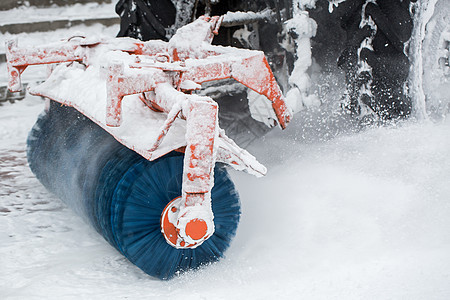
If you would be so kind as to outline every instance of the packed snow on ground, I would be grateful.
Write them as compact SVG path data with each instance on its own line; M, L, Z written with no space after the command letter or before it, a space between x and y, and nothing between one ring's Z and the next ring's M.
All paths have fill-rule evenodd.
M164 282L149 277L130 263L61 202L43 188L27 167L25 148L26 135L45 104L40 98L28 97L23 101L0 107L0 263L1 299L142 299L165 299L169 297L190 299L450 299L450 119L438 122L407 122L393 126L368 129L358 133L349 133L326 139L318 138L319 134L304 131L305 126L299 117L286 132L275 130L249 148L270 169L263 179L231 171L241 198L243 213L239 230L226 258L217 263Z
M329 121L326 111L298 114L286 131L274 130L264 138L251 145L249 149L270 170L265 178L258 178L242 173L230 171L241 197L243 215L237 235L225 258L214 264L167 281L152 279L130 263L59 200L44 189L29 170L26 160L26 136L45 105L40 98L28 96L25 100L0 107L0 299L292 299L450 299L450 118L439 121L409 121L395 125L354 132ZM43 34L42 39L46 41L53 36ZM52 37L60 39L59 31ZM104 29L91 27L94 32Z
M29 23L47 21L70 20L83 20L93 18L118 18L114 8L117 2L113 1L110 3L104 3L100 4L95 2L87 3L83 4L77 3L73 5L59 6L54 5L50 7L40 8L28 5L20 6L10 10L0 11L0 26L21 23Z

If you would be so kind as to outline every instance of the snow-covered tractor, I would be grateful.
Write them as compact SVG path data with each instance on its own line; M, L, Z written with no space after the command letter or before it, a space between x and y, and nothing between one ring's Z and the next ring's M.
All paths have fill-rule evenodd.
M22 91L21 74L31 64L49 64L49 76L46 81L29 89L30 93L48 98L48 106L37 121L28 137L28 159L31 168L43 185L83 215L104 238L133 263L150 275L163 279L217 260L222 257L235 234L241 213L238 194L227 172L227 166L258 176L264 176L267 169L243 148L275 126L284 129L295 114L304 109L326 103L328 97L335 97L342 112L361 123L387 122L430 111L448 110L448 91L449 6L446 0L431 1L387 0L320 0L316 1L268 0L245 1L225 0L120 0L115 8L122 20L118 38L76 36L61 42L35 47L23 47L15 40L7 42L7 61L10 91ZM416 101L415 91L434 101Z

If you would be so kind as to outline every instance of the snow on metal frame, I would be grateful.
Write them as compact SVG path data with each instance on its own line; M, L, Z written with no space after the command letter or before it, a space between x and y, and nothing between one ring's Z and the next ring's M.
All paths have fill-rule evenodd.
M46 82L30 90L34 94L44 96L74 107L93 120L114 136L122 143L148 159L153 160L173 150L186 146L185 136L186 128L185 121L178 118L174 120L170 131L165 130L167 135L157 148L149 148L149 145L154 145L164 127L167 127L165 115L155 113L147 108L140 97L136 95L125 96L123 103L123 124L119 127L107 127L107 79L105 73L109 64L114 61L120 61L125 63L124 73L130 73L136 65L135 59L139 58L139 62L144 66L152 66L144 71L149 79L164 76L161 68L166 70L170 69L179 70L183 69L178 62L161 64L161 63L145 56L130 56L127 52L115 50L119 49L132 50L136 47L136 41L127 38L123 38L112 41L106 41L94 47L78 49L74 52L83 50L87 53L80 53L73 60L83 57L83 64L77 61L58 65ZM246 170L250 173L259 176L264 175L266 170L256 159L247 152L239 147L222 132L218 140L218 160L228 163L239 170ZM165 42L152 41L150 45L145 44L141 51L151 51L145 48L168 48ZM175 39L169 48L174 49L182 44ZM219 51L229 52L233 49L217 47ZM84 41L85 44L95 44L95 41ZM198 46L206 46L199 40ZM218 56L216 62L220 62L222 58ZM190 52L193 48L189 47L185 51ZM195 60L187 60L191 62L195 66ZM237 58L242 50L236 53ZM152 128L162 130L148 130ZM203 56L199 51L198 56Z

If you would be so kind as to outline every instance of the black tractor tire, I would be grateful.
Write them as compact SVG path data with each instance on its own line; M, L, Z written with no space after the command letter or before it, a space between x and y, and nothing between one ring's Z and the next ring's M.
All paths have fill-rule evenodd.
M390 0L379 0L375 3L364 0L346 1L341 3L330 13L328 8L330 4L328 0L318 0L315 8L310 10L310 15L319 24L316 36L313 40L313 56L325 71L333 68L329 66L336 63L345 73L347 92L347 98L345 104L346 110L356 117L363 117L364 111L363 107L378 119L384 121L404 118L410 115L412 110L412 103L405 90L405 85L408 79L410 63L404 46L411 36L413 24L409 9L410 1ZM364 13L367 18L371 18L376 26L376 31L369 25L360 26ZM372 49L362 48L361 44L367 37L372 37ZM371 71L360 71L361 61L370 65ZM370 91L363 92L362 85L370 86Z

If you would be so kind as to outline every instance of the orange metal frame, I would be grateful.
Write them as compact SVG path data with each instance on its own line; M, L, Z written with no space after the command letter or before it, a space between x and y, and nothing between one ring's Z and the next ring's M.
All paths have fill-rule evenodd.
M177 210L177 221L162 220L162 230L168 240L167 232L172 232L170 240L173 246L180 248L196 247L214 233L214 226L210 195L213 184L213 169L218 156L232 164L239 164L239 155L226 154L216 144L218 137L230 141L218 127L218 105L212 98L192 94L193 90L199 89L201 84L208 81L232 78L260 94L265 96L270 100L279 124L284 129L292 117L286 105L282 94L263 52L216 46L210 44L220 25L221 17L202 17L178 31L169 42L154 41L144 42L134 40L125 47L120 43L115 44L111 41L90 43L70 40L62 43L38 48L18 48L17 43L11 40L7 45L7 65L9 77L9 87L11 91L19 91L21 87L20 75L28 65L57 63L75 61L89 65L88 50L94 50L100 44L110 43L118 50L127 52L135 56L135 63L129 65L125 73L123 63L111 63L108 68L107 91L106 126L121 126L122 116L121 102L124 96L141 93L141 100L153 110L167 113L168 117L154 144L149 146L149 151L158 148L176 118L183 118L187 121L185 159L183 177L182 199ZM191 26L196 34L205 38L190 45L189 37L185 37ZM149 57L154 57L158 63L146 63ZM173 228L176 228L177 238L173 238ZM181 44L177 41L184 38L186 43ZM230 145L237 147L231 140Z

